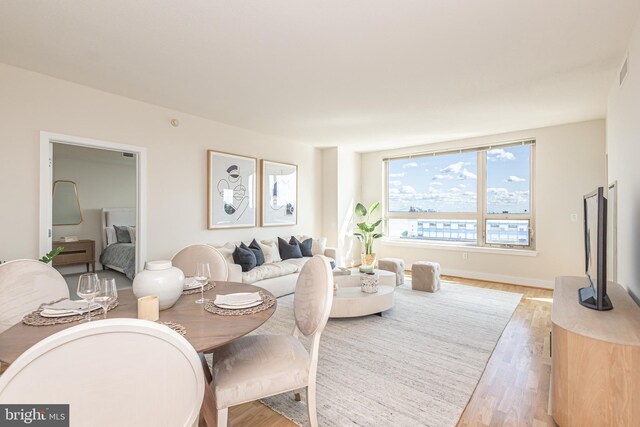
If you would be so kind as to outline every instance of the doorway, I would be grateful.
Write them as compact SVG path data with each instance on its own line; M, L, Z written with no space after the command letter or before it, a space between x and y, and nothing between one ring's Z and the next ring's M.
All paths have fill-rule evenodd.
M116 277L120 287L128 287L136 273L143 268L146 251L146 148L78 137L41 132L40 229L40 253L45 254L55 248L64 248L61 253L53 258L52 264L67 280L73 294L73 283L81 273L96 269L101 277Z

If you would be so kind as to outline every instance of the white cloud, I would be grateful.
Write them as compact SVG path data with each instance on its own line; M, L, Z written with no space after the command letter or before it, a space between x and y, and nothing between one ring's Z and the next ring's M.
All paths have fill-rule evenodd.
M448 179L452 179L453 177L451 175L437 174L431 179L433 180Z
M461 188L465 188L468 187L464 184L459 184L459 187Z
M477 175L472 172L468 171L465 167L460 174L459 173L458 179L464 180L465 179L477 179Z
M402 185L402 181L400 180L391 180L388 182L389 186L400 186Z
M507 182L523 182L527 180L525 179L517 176L513 176L513 175L508 177Z
M388 190L389 194L399 194L400 192L401 191L397 188L391 188Z
M413 168L418 167L418 163L414 162L410 162L405 164L401 167L406 168Z
M513 153L500 148L496 149L492 149L487 152L487 157L490 161L503 160L511 160L515 159L515 155Z
M460 172L464 166L464 162L460 161L460 162L455 163L448 166L440 170L440 172L445 173L452 173L456 174Z
M529 200L529 191L510 191L507 189L502 187L496 188L492 187L487 189L487 199L489 207L492 207L502 209L515 206L519 204L528 204Z
M387 175L391 178L392 177L403 177L405 176L405 172L400 172L402 173L389 173L389 175Z
M416 194L417 192L412 186L404 185L402 187L402 193L409 194Z
M445 185L442 182L436 181L435 182L431 182L430 185L431 186L440 186Z

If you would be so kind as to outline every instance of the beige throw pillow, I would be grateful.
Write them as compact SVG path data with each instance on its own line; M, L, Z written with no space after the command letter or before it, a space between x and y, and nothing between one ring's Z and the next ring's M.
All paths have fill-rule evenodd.
M277 243L272 240L262 240L259 244L263 252L265 259L265 264L268 264L282 261L277 244Z

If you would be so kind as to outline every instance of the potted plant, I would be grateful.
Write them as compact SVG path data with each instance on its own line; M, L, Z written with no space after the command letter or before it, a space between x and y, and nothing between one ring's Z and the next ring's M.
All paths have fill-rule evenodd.
M362 222L357 223L358 231L353 234L355 236L362 242L364 243L364 253L361 254L361 263L360 272L369 272L373 271L376 260L376 255L373 251L373 240L383 237L383 234L375 232L376 228L381 224L382 220L381 218L372 223L370 217L379 206L379 202L375 202L367 209L363 204L358 203L355 208L355 214Z

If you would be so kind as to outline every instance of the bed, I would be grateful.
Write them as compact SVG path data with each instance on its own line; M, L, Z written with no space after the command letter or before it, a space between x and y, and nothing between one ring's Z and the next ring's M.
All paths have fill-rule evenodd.
M131 243L120 243L116 240L114 225L119 226L135 227L136 223L136 213L135 208L102 208L102 252L99 260L105 269L108 268L124 273L129 279L133 280L135 273L135 257L136 253L135 236Z

